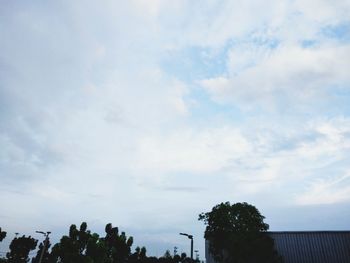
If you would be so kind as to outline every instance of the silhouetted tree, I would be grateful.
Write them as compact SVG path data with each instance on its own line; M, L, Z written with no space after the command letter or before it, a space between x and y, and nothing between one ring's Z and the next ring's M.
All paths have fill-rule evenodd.
M180 255L175 254L173 257L173 261L174 263L178 263L181 262L181 258Z
M131 247L133 243L133 237L127 237L124 231L119 236L119 232L118 227L112 227L112 223L110 223L106 225L105 229L106 235L104 239L105 242L108 249L108 254L109 258L111 258L113 263L122 263L126 262L128 258L131 254Z
M49 251L48 251L51 245L51 244L48 238L39 244L39 248L35 257L33 258L32 259L32 263L39 263L40 261L41 254L43 253L43 254L42 263L49 263L54 262L54 261L51 254L50 255ZM44 246L45 248L45 251L43 252ZM45 246L45 242L46 242L46 246Z
M78 230L75 224L71 225L69 231L69 235L61 238L60 242L54 245L51 253L53 262L75 263L76 262L82 263L89 262L108 262L106 255L106 250L104 245L97 234L93 234L87 229L87 225L84 221Z
M145 247L139 248L141 247L136 247L134 253L130 255L128 262L133 263L141 263L146 262L147 258L146 253L146 249Z
M62 237L59 242L52 247L51 254L49 251L51 244L48 238L39 244L39 248L35 257L32 258L31 263L39 263L42 254L43 252L42 263L194 263L183 252L181 256L177 255L172 256L168 249L162 257L147 257L145 247L136 247L135 252L131 254L131 247L133 243L133 238L126 236L125 232L119 233L118 227L112 227L112 224L107 224L105 228L106 235L102 239L98 234L90 232L87 228L87 224L83 222L78 229L76 225L72 224L69 229L69 234ZM0 259L0 263L20 263L29 262L28 256L30 251L35 249L38 241L30 237L14 238L10 246L10 251L7 255L7 259ZM0 230L2 240L6 234Z
M58 262L68 262L66 263L73 262L71 263L76 262L82 261L82 255L80 255L79 250L78 237L76 225L72 224L70 227L68 236L63 236L60 241L60 242L54 245L52 249L52 255L55 261Z
M23 236L19 238L15 237L12 241L9 248L10 248L10 252L7 253L7 258L9 263L22 263L29 262L29 253L30 251L35 249L38 241L31 237L31 236L27 237Z
M146 252L147 252L145 247L142 247L140 251L139 256L140 260L144 260L142 259L146 258Z
M5 238L7 233L4 231L3 232L0 226L0 242ZM0 263L6 262L7 260L3 258L0 258Z
M76 225L71 225L69 231L69 235L61 238L60 242L53 246L51 254L54 262L74 263L76 262L83 263L87 262L102 263L122 263L127 261L131 255L131 248L133 241L132 237L127 238L124 231L119 235L117 226L113 228L111 224L107 224L105 229L106 231L106 236L101 239L97 233L92 234L87 228L87 224L83 222L78 231ZM140 249L138 257L146 257L146 248Z
M5 238L7 233L4 231L3 232L0 226L0 242Z
M163 258L170 259L168 258L172 258L171 254L169 250L166 250L166 251L163 256Z
M177 255L172 256L169 250L167 250L164 255L156 260L155 262L160 263L193 263L193 262L190 257L189 259L186 254L187 253L182 253L181 256Z
M252 205L245 203L237 203L232 205L228 202L219 204L212 208L212 212L202 213L199 216L199 220L204 221L206 228L204 237L210 242L210 251L217 262L228 262L232 263L241 262L281 262L273 248L274 244L272 239L265 234L269 227L264 221L265 217L261 215L257 208Z
M186 253L184 251L182 254L181 252L180 261L182 263L192 263L192 259L188 257Z
M98 234L94 233L95 234L90 235L86 248L86 256L90 259L95 263L111 263L112 261L108 256L108 249L104 240L100 238Z

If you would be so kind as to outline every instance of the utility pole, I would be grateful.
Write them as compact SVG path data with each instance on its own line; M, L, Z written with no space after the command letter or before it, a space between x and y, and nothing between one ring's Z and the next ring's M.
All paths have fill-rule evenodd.
M48 245L49 239L49 234L52 232L49 232L49 231L45 233L46 232L40 231L36 231L36 233L39 233L44 235L45 237L43 248L40 255L39 263L42 263L42 261L44 254L46 250L46 246Z
M191 235L184 233L180 233L180 235L183 235L188 237L191 241L191 259L193 262L193 235Z

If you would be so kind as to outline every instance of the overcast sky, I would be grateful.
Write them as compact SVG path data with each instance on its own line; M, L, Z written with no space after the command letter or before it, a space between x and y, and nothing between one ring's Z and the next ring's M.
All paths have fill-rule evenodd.
M177 245L180 251L189 252L189 242L179 232L194 233L196 247L204 257L203 224L197 221L198 214L223 201L238 202L246 201L256 206L266 218L272 230L325 230L350 228L350 46L350 2L346 0L187 1L183 0L75 1L5 1L0 2L0 226L8 232L8 243L16 232L42 238L34 234L35 230L51 230L55 239L68 232L69 224L87 221L90 230L103 234L104 224L111 222L133 236L137 245L146 245L150 255L160 255ZM7 250L3 241L0 251Z

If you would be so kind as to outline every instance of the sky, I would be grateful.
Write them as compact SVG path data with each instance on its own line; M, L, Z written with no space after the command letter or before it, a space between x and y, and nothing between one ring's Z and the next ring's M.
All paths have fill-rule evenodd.
M189 254L189 240L178 234L184 232L194 235L195 247L204 258L204 224L198 221L198 213L210 211L213 206L221 202L247 202L256 206L270 225L270 230L350 230L350 43L350 2L346 0L269 0L193 1L179 0L81 1L15 1L0 1L0 227L8 232L7 243L17 232L39 238L35 230L52 231L53 241L68 233L69 225L87 221L89 230L103 234L104 225L110 222L133 237L136 245L146 246L149 255L160 255L176 246ZM7 251L6 242L1 242L0 251Z

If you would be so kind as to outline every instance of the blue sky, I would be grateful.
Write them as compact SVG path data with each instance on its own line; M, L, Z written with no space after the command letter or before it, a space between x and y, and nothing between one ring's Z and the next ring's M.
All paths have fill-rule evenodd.
M55 239L67 232L69 224L87 221L91 230L102 233L104 225L110 222L134 236L137 245L146 245L151 255L160 255L175 246L188 253L189 244L178 232L186 232L195 234L195 246L204 256L203 225L197 219L198 214L223 201L252 203L264 214L272 230L349 229L350 181L350 4L347 0L327 1L322 0L244 1L188 1L132 0L123 1L2 1L0 11L0 222L11 238L14 232L34 235L35 230L51 230ZM1 251L5 250L5 243L1 243Z

